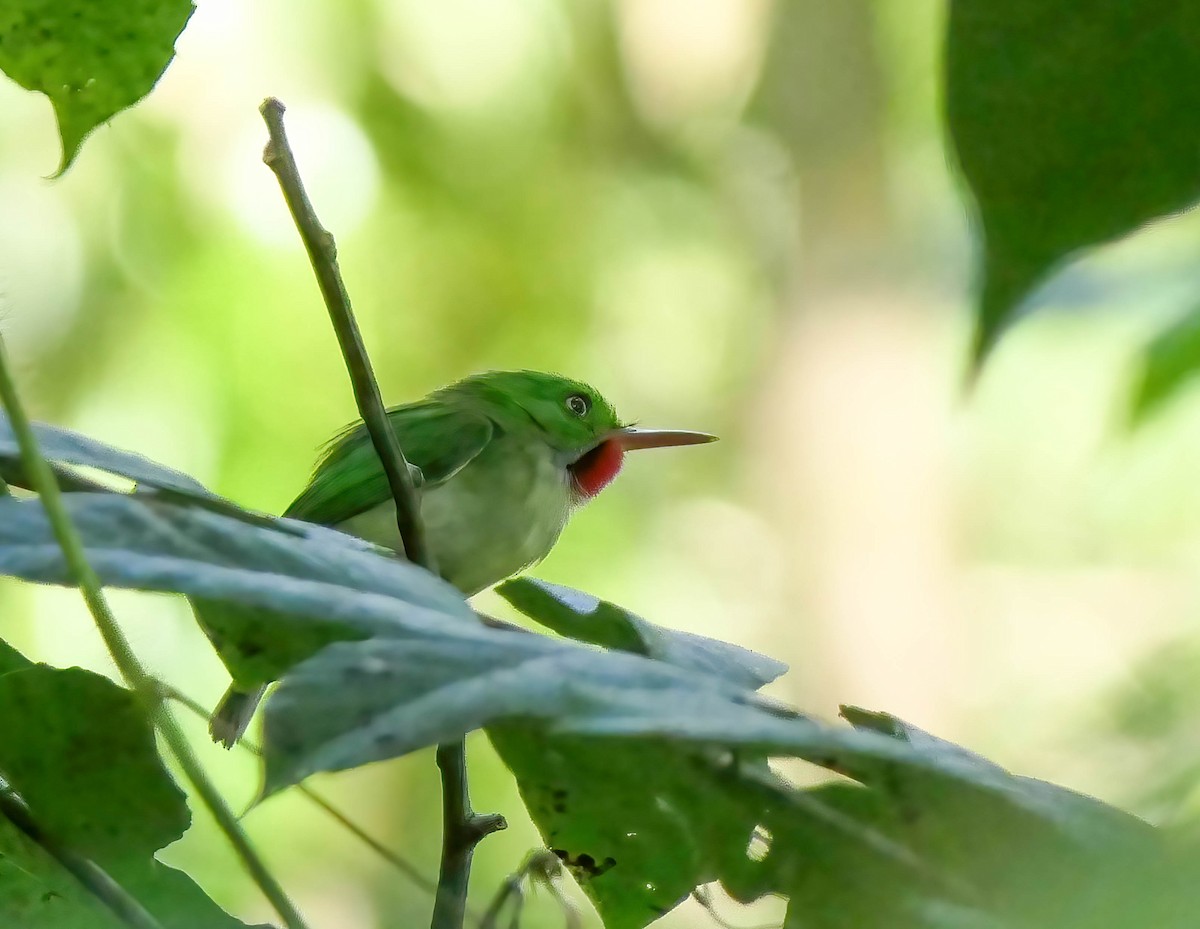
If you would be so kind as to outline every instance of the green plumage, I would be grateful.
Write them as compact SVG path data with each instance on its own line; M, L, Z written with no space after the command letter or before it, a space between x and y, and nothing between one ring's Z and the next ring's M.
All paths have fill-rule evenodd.
M417 484L421 518L440 575L469 596L542 560L554 545L574 508L601 490L617 473L625 450L702 443L714 438L705 434L623 428L610 404L587 384L554 375L523 371L478 374L436 391L420 402L390 408L387 415L408 461L420 472ZM195 601L196 615L223 657L236 681L213 715L212 732L215 740L231 746L245 729L271 675L316 651L345 631L330 624L308 624L306 632L281 646L274 640L276 615L220 603ZM333 527L402 553L391 490L364 424L352 425L331 443L307 486L284 515ZM222 641L222 632L236 631L241 641Z
M620 425L611 407L591 386L564 378L533 372L494 372L459 381L415 403L390 408L387 415L408 461L420 471L419 493L422 519L441 575L469 596L543 559L555 542L577 500L567 466L599 438ZM337 528L401 552L391 492L365 426L358 422L331 443L307 487L284 515ZM588 411L583 415L572 412L566 403L570 397L584 397Z
M389 409L387 414L408 461L420 471L418 486L422 518L440 574L469 596L541 560L551 550L575 505L584 502L568 471L572 463L621 425L609 403L587 384L538 372L492 372L464 379L433 393L423 400ZM365 426L359 421L331 442L307 486L286 511L285 516L335 527L397 551L402 551L390 490ZM230 745L244 732L260 694L249 694L252 682L233 687L213 716L213 737Z

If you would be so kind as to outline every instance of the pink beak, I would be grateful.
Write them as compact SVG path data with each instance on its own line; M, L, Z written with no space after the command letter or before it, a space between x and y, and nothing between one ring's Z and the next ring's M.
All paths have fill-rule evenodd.
M617 442L623 450L630 450L703 444L716 441L718 437L706 433L682 430L662 430L627 427L611 433L609 437Z

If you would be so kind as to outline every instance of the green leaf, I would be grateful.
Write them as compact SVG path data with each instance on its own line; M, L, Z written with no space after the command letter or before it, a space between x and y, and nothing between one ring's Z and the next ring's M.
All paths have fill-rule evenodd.
M781 892L800 902L796 925L824 928L919 925L920 904L936 899L967 907L982 893L991 907L1023 896L1014 889L1054 874L1054 888L1074 893L1121 855L1145 855L1155 838L1147 824L1068 791L1010 774L998 766L886 715L846 710L863 731L834 727L798 716L718 675L632 654L588 648L563 640L480 627L470 636L386 638L334 644L290 671L266 706L264 796L318 771L339 770L389 758L486 726L547 843L576 875L611 929L635 929L655 919L701 882L719 879L741 900ZM796 791L770 774L762 759L790 754L860 781L854 792ZM758 825L774 835L773 850L762 863L749 861L744 850Z
M662 713L667 706L712 717L727 711L730 731L744 731L764 709L737 714L738 701L756 701L755 696L708 673L690 672L639 656L599 651L531 635L482 628L476 640L408 641L382 639L334 644L289 672L265 706L265 796L318 771L341 770L450 740L484 724L510 768L542 833L600 907L609 929L644 925L672 907L698 884L721 876L721 862L742 855L763 807L757 793L746 797L737 784L738 761L723 777L703 746L672 740L670 731L662 741L582 738L568 733L578 725ZM883 753L882 761L906 758L891 741L791 718L797 743L808 741L807 752L820 758Z
M59 174L70 166L87 134L120 111L138 102L152 89L174 56L174 43L195 9L189 0L7 0L0 8L0 69L24 88L45 94L54 106L63 148Z
M239 682L252 684L274 679L282 669L331 639L376 634L439 636L460 629L474 631L480 625L457 591L425 570L384 554L369 544L330 529L286 520L281 527L244 522L229 516L144 495L69 493L63 499L93 567L106 586L183 593L204 600L217 600L255 609L227 610L211 617L219 626L208 629ZM69 585L73 581L38 500L0 499L0 572L33 581Z
M1072 0L952 0L946 42L946 104L949 129L959 164L974 196L984 241L982 282L973 358L981 363L1035 286L1076 251L1120 237L1152 220L1186 208L1200 198L1200 124L1200 60L1193 38L1200 33L1200 5L1175 0L1103 1L1082 6Z
M0 639L0 676L11 672L25 669L34 665L23 654L4 641Z
M231 929L244 925L219 909L187 876L154 860L154 852L181 837L191 818L181 792L166 771L156 751L154 734L139 702L133 694L101 676L79 669L58 670L40 664L0 675L0 772L6 785L23 799L35 821L61 844L95 861L169 929ZM5 822L0 822L0 923L30 929L63 929L117 925L81 887L39 848Z
M744 857L761 810L751 806L732 773L725 778L700 754L680 747L640 740L598 739L553 735L544 729L502 724L488 730L490 740L517 780L524 803L546 843L597 906L606 929L639 929L676 906L696 887L725 876L727 862Z
M190 821L182 792L164 775L144 713L131 694L101 676L79 669L60 670L37 666L0 676L0 719L4 719L0 766L6 779L36 813L39 823L86 856L112 861L127 849L159 849L182 835ZM119 831L111 829L114 822L122 822Z
M1200 307L1196 307L1159 332L1144 351L1140 374L1134 388L1130 412L1131 423L1136 426L1145 422L1200 373Z
M758 689L786 672L786 664L733 644L655 625L611 603L574 589L531 578L517 578L499 585L495 590L523 614L561 635L606 648L636 653L692 670L714 674L746 688Z

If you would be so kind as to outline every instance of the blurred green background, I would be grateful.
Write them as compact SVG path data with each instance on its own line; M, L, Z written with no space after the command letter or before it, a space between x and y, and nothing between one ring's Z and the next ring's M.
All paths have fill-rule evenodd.
M354 415L334 336L272 175L261 165L260 99L271 93L286 101L292 142L321 218L338 237L344 273L387 401L400 402L475 370L522 367L557 370L595 383L631 420L718 432L725 440L711 449L638 456L615 485L579 514L537 576L589 590L663 624L725 638L788 660L793 670L772 692L816 714L834 716L841 701L887 710L1024 773L1062 782L1163 822L1189 815L1200 764L1196 703L1200 645L1200 408L1192 391L1131 435L1124 424L1140 346L1197 294L1200 221L1186 214L1077 263L1042 293L1047 310L1011 333L970 396L961 390L973 253L972 228L941 137L937 62L945 6L936 0L482 0L201 0L166 77L146 102L95 133L68 175L51 183L59 144L46 100L0 79L0 321L33 414L172 464L246 506L278 513L302 486L319 446ZM318 928L423 925L431 899L295 794L272 800L245 821ZM315 781L381 839L433 876L440 816L431 754ZM179 599L113 593L118 612L152 669L207 705L225 688L225 674ZM76 593L0 581L0 635L40 660L113 671ZM477 806L504 811L513 828L481 845L473 885L477 911L538 839L484 738L470 741ZM193 830L163 857L189 869L221 903L248 919L269 915L202 813ZM249 802L257 783L255 759L209 746L195 722L197 748L235 804ZM717 903L740 926L772 921L782 908L770 900L747 912ZM712 926L710 915L689 903L662 925ZM530 927L562 924L545 896L530 907Z

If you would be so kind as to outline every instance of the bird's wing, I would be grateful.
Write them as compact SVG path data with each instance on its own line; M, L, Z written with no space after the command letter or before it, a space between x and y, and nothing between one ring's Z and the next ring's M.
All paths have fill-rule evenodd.
M392 497L385 474L365 426L360 421L335 440L318 465L309 484L283 515L315 523L335 525L386 502ZM420 402L390 409L388 416L407 460L421 470L423 488L435 486L449 479L477 456L492 438L493 426L490 420L479 414L437 402Z

